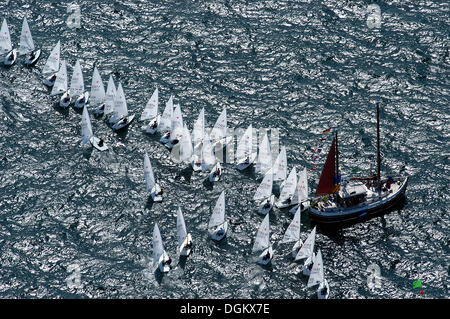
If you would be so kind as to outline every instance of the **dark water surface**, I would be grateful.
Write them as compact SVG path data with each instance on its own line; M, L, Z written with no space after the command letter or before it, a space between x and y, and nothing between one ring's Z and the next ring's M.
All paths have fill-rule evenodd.
M367 27L367 1L122 1L77 1L81 8L81 29L67 27L67 4L55 1L1 1L0 18L6 18L16 48L24 15L28 20L35 44L44 50L36 68L28 69L22 66L22 57L11 69L0 69L0 297L186 298L314 298L315 290L306 288L307 278L301 275L301 264L292 263L289 254L292 245L278 245L291 218L287 211L274 210L270 217L275 256L270 270L258 266L250 248L261 219L252 198L260 180L250 173L239 173L232 164L226 164L223 179L211 188L202 183L206 175L191 174L185 165L174 164L158 136L145 136L137 121L125 132L116 134L102 120L92 119L93 133L104 138L111 150L101 153L81 146L80 112L58 110L57 101L42 83L41 69L58 38L71 75L77 58L81 61L86 86L89 90L93 68L96 64L106 85L110 73L124 88L130 113L139 115L155 87L160 87L160 111L171 94L181 106L187 126L191 129L201 107L205 107L207 124L212 126L223 107L227 106L229 127L274 127L280 130L281 145L286 145L289 167L311 168L310 154L325 128L339 130L341 171L347 175L357 167L363 175L376 163L376 137L375 110L370 100L381 101L383 174L410 175L404 208L333 233L317 232L316 247L321 249L332 298L420 298L419 289L412 289L413 280L421 280L425 298L449 298L449 139L450 133L449 38L450 5L444 1L377 1L383 15L380 28ZM207 235L207 223L216 199L225 188L230 231L226 240L216 245ZM163 277L155 275L148 266L152 255L151 232L155 221L159 224L165 247L178 267ZM195 250L185 263L178 264L176 253L176 205L183 207L188 230L193 234ZM163 202L151 205L146 198L142 157L147 150L156 173L167 193ZM371 291L367 285L367 267L374 262L381 268L381 287ZM82 288L69 288L66 280L74 264L80 266ZM302 239L311 230L309 217L302 215ZM314 192L321 169L309 173L310 187Z

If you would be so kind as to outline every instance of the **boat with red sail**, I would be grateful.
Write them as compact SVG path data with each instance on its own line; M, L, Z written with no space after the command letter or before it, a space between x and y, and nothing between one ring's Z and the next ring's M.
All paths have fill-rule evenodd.
M369 177L358 177L348 178L341 180L339 169L339 156L337 131L334 137L325 163L320 178L316 191L316 197L311 199L311 203L309 211L309 216L314 222L324 224L333 224L347 222L356 222L367 218L372 215L386 212L397 206L404 197L407 186L408 176L399 176L395 177L389 176L382 177L380 173L381 166L380 145L380 118L379 103L377 103L377 173Z

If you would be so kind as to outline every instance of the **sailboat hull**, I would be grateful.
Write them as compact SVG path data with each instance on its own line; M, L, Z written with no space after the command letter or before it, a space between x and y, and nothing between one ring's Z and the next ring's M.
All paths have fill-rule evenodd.
M265 265L266 265L271 262L271 261L273 257L273 251L272 247L269 247L262 252L258 258L258 264ZM269 253L269 258L266 257L267 253Z
M222 240L226 235L228 227L228 224L226 220L223 225L221 227L217 227L212 234L211 237L213 240L218 241ZM224 230L222 234L219 234L219 232L222 228Z
M146 128L145 133L149 134L153 134L157 132L160 121L160 115L157 116L157 117L150 121L150 122Z
M318 299L328 299L329 293L329 287L328 283L326 279L324 279L324 281L320 283L320 284L317 290L317 295ZM324 288L326 288L326 292L324 293L323 294Z
M381 197L376 200L369 203L348 208L336 207L326 208L328 207L319 207L316 205L310 207L309 212L309 217L315 222L321 224L333 224L357 222L366 219L370 216L386 213L396 207L404 199L408 181L408 177L403 178L399 177L394 179L394 183L396 184L395 189L391 189L392 192L384 192Z
M18 54L18 50L16 49L14 49L8 53L4 59L4 65L8 67L8 66L12 66L15 62L17 58ZM13 59L10 59L11 54L13 54Z
M213 168L210 173L209 176L209 180L211 183L219 181L222 174L222 168L220 164L221 163L217 163ZM220 171L220 174L215 173L219 167Z
M36 51L34 51L34 57L31 59L30 60L31 54L30 56L29 54L24 63L27 66L34 66L39 59L41 54L41 50L39 49Z
M129 116L128 115L126 123L124 120L124 118L121 119L112 126L112 128L114 131L118 131L130 125L133 120L135 116L134 114Z

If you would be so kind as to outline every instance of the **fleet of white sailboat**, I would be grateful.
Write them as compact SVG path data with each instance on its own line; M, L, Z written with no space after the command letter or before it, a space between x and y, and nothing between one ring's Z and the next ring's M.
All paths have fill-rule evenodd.
M238 143L236 157L238 170L243 170L254 164L255 171L263 178L253 197L258 205L257 213L265 216L257 230L252 253L259 253L257 262L262 265L267 265L272 261L274 253L270 239L269 213L274 207L283 208L294 206L291 210L294 216L279 244L294 242L291 253L295 261L305 259L302 272L309 276L308 287L320 284L317 292L318 298L327 298L329 294L329 286L323 275L323 266L321 250L315 255L314 250L316 230L315 226L303 244L300 229L301 213L309 207L309 194L306 168L298 173L294 166L287 176L287 160L286 147L282 147L274 162L267 133L263 135L257 151L253 151L253 143L257 138L253 133L253 128L250 123ZM208 178L211 183L219 181L223 173L221 161L217 160L215 153L233 144L233 136L228 135L226 107L219 115L211 131L206 130L205 109L201 109L191 133L183 119L180 104L174 104L174 97L170 96L165 106L163 113L159 115L159 90L157 86L141 113L139 120L145 123L143 127L144 132L150 134L161 133L160 142L173 151L178 150L179 160L190 164L194 171L208 172ZM94 66L90 91L85 90L81 63L77 58L73 71L69 87L66 61L61 59L61 44L59 40L51 51L42 70L44 84L51 88L50 96L61 95L59 105L65 109L73 102L75 108L83 109L81 121L82 145L89 143L98 151L107 151L108 147L103 140L94 135L88 108L93 108L94 116L104 116L115 132L130 125L136 115L129 115L124 89L119 81L117 90L112 75L109 76L106 90L97 66ZM4 56L4 65L8 66L13 65L18 55L26 55L25 65L32 66L37 62L41 54L41 49L36 50L26 18L24 18L21 32L19 49L13 49L6 20L3 20L0 38L0 54ZM225 205L225 191L222 191L216 202L208 223L208 230L213 241L221 241L226 237L228 230ZM158 224L155 222L153 232L153 264L163 273L170 271L172 261L164 248ZM177 209L177 230L178 252L180 256L190 256L193 245L192 235L188 232L181 207ZM144 173L146 192L150 194L152 201L160 203L163 199L163 191L155 177L148 153L144 153ZM282 180L280 195L276 202L272 192L274 183Z

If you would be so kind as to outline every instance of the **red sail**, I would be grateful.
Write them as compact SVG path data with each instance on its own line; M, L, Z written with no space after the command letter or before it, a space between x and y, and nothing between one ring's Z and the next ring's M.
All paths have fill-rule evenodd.
M316 191L316 195L329 194L335 191L334 179L335 175L335 139L333 139L326 161L320 177L319 183Z

